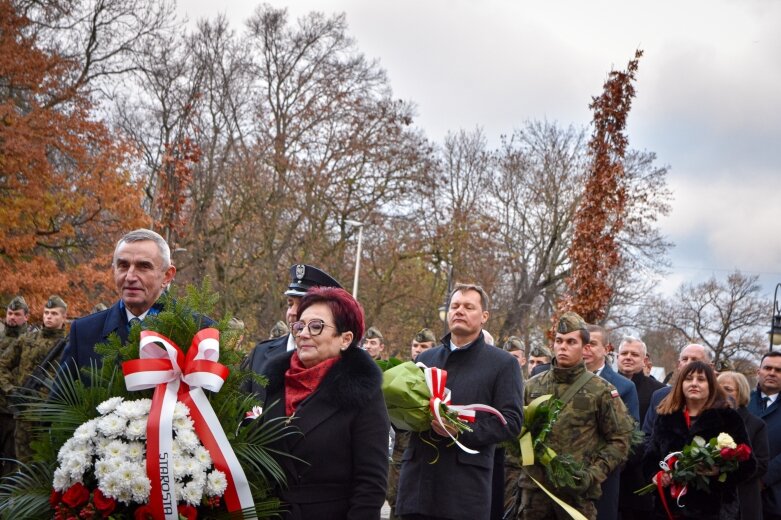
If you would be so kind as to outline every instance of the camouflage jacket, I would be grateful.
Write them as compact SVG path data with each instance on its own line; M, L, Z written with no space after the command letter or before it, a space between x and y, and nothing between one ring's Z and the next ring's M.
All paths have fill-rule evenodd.
M14 386L21 386L25 380L46 357L50 350L65 338L65 329L44 329L23 335L8 345L0 358L0 390L6 394L10 393Z
M611 471L625 462L629 453L631 437L635 423L614 386L599 377L592 377L569 401L560 412L546 443L556 452L570 454L576 461L582 461L592 477L592 485L586 492L578 495L593 500L601 495L600 485ZM553 365L551 369L528 380L525 387L525 404L542 395L551 394L556 398L561 398L570 386L585 370L585 366L581 363L571 368L563 368ZM547 486L551 485L545 477L544 469L536 464L527 469L533 477ZM522 487L535 487L529 479L522 480Z

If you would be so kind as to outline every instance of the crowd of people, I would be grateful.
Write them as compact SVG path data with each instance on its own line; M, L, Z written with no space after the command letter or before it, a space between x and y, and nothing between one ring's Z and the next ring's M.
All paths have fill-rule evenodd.
M499 414L479 412L467 431L448 419L432 420L429 431L409 432L391 426L382 392L383 373L377 361L388 352L381 331L365 325L363 308L333 277L312 265L291 266L285 319L274 325L270 339L257 343L241 366L268 378L266 386L251 380L243 389L265 404L264 421L283 417L298 433L280 438L274 447L287 484L276 491L286 506L285 519L378 519L385 500L391 505L391 517L412 520L571 519L570 507L587 519L781 519L781 377L781 352L767 352L761 359L754 391L742 373L714 371L708 348L695 342L680 349L678 365L669 385L654 379L646 346L639 337L623 337L615 350L608 330L569 311L559 319L551 345L526 345L516 336L497 343L484 329L490 317L488 295L478 284L457 285L451 295L447 316L448 333L441 339L425 327L410 340L409 359L447 371L447 385L454 404L481 403ZM66 303L54 294L43 307L43 329L28 326L29 308L21 296L9 302L0 345L0 404L3 456L24 461L30 458L28 426L14 418L13 394L29 383L38 366L57 359L64 367L79 368L101 360L94 348L114 332L126 343L130 326L161 311L160 297L176 276L168 245L159 234L141 228L124 235L116 245L112 268L119 299L111 306L74 321L66 337ZM561 407L545 440L547 447L583 468L565 485L551 481L541 458L523 466L515 449L524 422L524 407L551 395ZM700 464L690 469L705 483L682 490L666 460L700 438L707 440L727 434L736 444L751 447L732 470L722 473L717 466ZM651 483L656 492L638 495L635 491Z

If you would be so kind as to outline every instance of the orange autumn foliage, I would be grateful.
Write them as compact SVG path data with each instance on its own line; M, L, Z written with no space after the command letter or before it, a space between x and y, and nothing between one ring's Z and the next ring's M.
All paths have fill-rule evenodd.
M22 294L30 306L33 319L40 320L41 308L50 294L59 293L69 304L69 317L85 314L99 300L111 301L116 298L109 269L114 243L126 230L150 224L140 207L141 193L125 168L131 150L92 115L93 106L87 93L69 84L75 66L53 52L41 48L29 21L19 14L10 0L0 0L0 201L0 303L6 304L14 294Z
M558 305L559 313L571 310L578 312L588 323L598 323L605 318L605 310L612 294L611 275L621 264L622 258L617 238L624 225L627 207L627 190L624 162L625 153L628 140L625 134L626 122L635 93L634 84L639 60L643 52L637 49L634 59L629 62L626 71L611 71L603 87L603 93L592 100L590 107L594 114L593 121L594 130L588 146L591 164L583 194L575 216L575 229L573 241L568 252L571 263L571 274L566 281L569 291Z

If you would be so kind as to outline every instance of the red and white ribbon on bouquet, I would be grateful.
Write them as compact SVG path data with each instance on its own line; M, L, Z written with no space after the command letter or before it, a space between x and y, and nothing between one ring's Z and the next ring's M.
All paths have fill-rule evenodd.
M431 394L430 401L430 409L432 413L441 427L455 443L460 448L467 453L476 455L479 451L468 448L459 442L449 431L444 424L441 415L441 405L445 405L449 409L458 413L458 418L470 422L475 422L476 414L477 411L490 413L498 417L505 426L507 423L501 412L490 406L482 404L456 405L451 405L451 391L446 387L447 375L447 371L434 367L428 367L419 361L416 365L424 370L425 381Z
M660 498L669 520L673 520L674 516L670 510L667 502L662 483L662 476L666 473L671 473L675 468L682 453L680 452L675 452L667 455L659 464L661 470L657 473L656 478L657 488ZM688 490L687 484L681 485L675 482L671 482L670 487L670 493L672 497L676 499L676 504L680 507L684 506L679 502L686 494Z
M215 468L225 473L228 484L223 496L227 509L231 512L253 507L254 503L246 476L203 390L218 392L229 374L228 368L219 363L219 330L208 328L197 332L186 354L168 338L153 331L141 331L139 359L127 361L122 364L127 389L131 391L155 388L147 428L147 475L151 482L150 503L155 519L178 520L177 499L175 493L173 469L173 416L177 399L188 406L196 434L212 458Z

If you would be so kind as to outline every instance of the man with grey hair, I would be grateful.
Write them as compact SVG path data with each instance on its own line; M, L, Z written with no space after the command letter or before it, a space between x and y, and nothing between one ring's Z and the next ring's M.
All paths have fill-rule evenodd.
M712 358L710 350L706 347L702 345L694 343L689 343L680 352L676 372L677 374L685 366L694 361L701 361L708 364L712 364ZM672 386L665 386L653 392L650 402L643 424L643 430L645 434L645 439L650 439L653 433L654 424L658 415L656 409L659 404L672 390Z
M73 321L68 341L61 362L62 366L68 364L72 368L90 366L91 362L100 363L101 359L94 349L95 345L105 342L110 334L116 333L124 344L127 340L129 329L133 323L140 323L149 315L157 315L161 310L158 300L174 278L176 267L171 263L170 249L163 237L151 230L142 228L129 232L118 241L114 251L112 266L115 285L120 297L119 301L107 309ZM204 321L204 326L213 323L207 317Z
M666 386L662 383L644 373L644 362L647 355L647 346L639 337L625 336L621 341L618 348L618 369L621 374L632 381L636 388L639 402L640 422L642 424L649 408L652 395L656 391ZM640 520L649 520L653 518L653 499L651 495L638 495L633 492L647 483L642 471L642 460L643 450L637 448L631 455L621 476L619 499L619 508L622 518L632 518Z

